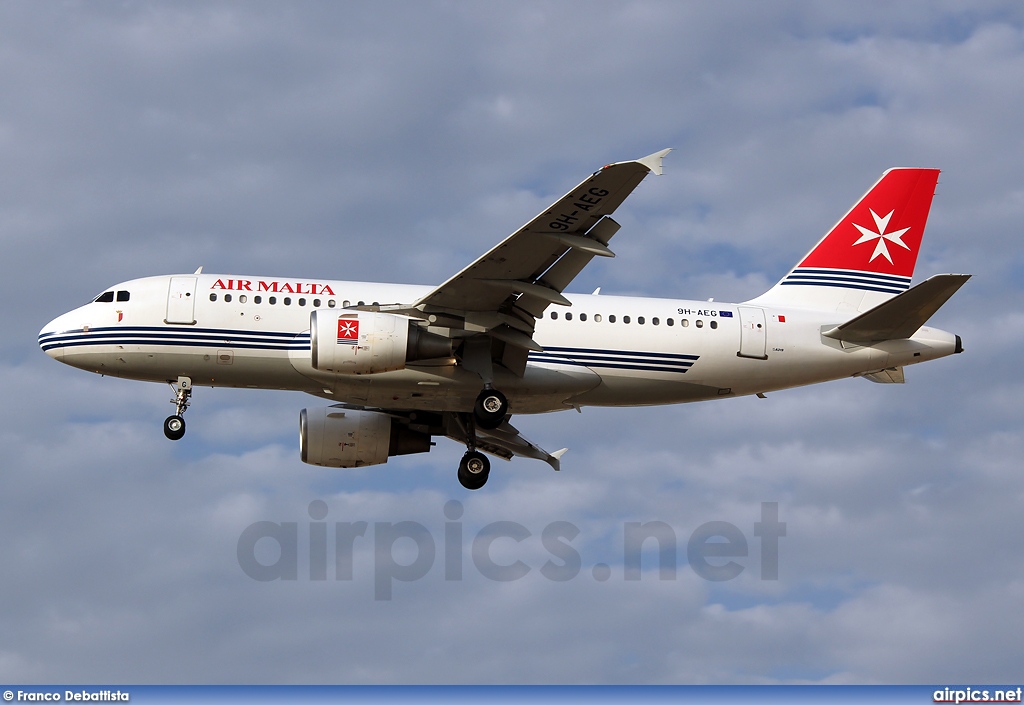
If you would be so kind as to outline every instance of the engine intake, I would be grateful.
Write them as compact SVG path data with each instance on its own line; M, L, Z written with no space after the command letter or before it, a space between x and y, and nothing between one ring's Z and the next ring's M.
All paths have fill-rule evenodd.
M300 413L300 457L303 462L323 467L352 468L386 463L389 456L428 452L431 446L431 437L427 434L412 430L400 423L394 423L392 417L382 413L347 409L337 406L323 408L303 409Z
M406 317L383 313L362 311L340 312L318 310L312 312L310 322L311 348L311 363L314 369L341 374L371 374L404 369L409 362L428 359L450 357L452 353L452 342L449 338L428 332Z

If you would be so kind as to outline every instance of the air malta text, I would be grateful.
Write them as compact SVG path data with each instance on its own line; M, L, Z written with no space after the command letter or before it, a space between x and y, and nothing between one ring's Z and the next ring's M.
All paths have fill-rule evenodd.
M217 289L241 291L319 295L335 296L335 293L329 285L316 283L266 281L260 280L256 282L255 289L251 280L237 279L218 279L210 288L216 290Z

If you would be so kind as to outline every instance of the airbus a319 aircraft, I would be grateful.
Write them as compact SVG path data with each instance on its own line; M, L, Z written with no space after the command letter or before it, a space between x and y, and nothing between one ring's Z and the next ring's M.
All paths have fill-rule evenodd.
M938 169L890 168L801 261L764 295L742 303L564 293L569 284L594 257L614 257L608 243L621 227L610 216L650 171L660 175L666 151L601 168L516 232L438 287L206 273L146 277L111 286L89 303L49 321L38 336L41 349L58 361L99 374L172 385L176 412L164 421L164 434L174 441L185 435L184 415L196 386L299 390L332 403L300 412L300 454L304 463L348 469L384 463L392 456L430 451L434 436L445 436L467 446L457 476L466 489L480 489L488 479L491 455L508 460L515 455L542 460L558 471L564 449L549 453L525 438L510 424L510 416L603 406L659 405L751 395L854 376L882 383L903 383L905 366L962 352L961 337L924 325L970 276L942 273L910 286L939 173Z

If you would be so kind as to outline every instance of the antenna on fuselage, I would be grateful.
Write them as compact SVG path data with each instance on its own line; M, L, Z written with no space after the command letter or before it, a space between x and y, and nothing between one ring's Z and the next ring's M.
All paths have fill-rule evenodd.
M203 266L199 266L195 272L193 273L196 275L202 274Z

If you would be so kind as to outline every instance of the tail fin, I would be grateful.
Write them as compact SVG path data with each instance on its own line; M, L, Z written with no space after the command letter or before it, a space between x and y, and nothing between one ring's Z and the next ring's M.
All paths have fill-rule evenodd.
M827 310L867 310L909 288L939 173L937 169L893 168L884 172L881 178L788 274L770 290L756 299L755 303Z

